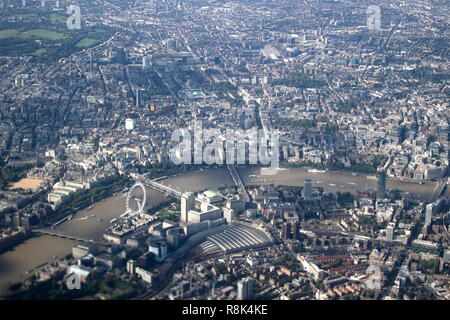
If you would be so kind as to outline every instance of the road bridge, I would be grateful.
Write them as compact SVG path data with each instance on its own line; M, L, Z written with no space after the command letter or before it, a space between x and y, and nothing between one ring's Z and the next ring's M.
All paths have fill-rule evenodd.
M235 184L240 190L242 195L243 195L246 202L250 202L251 200L249 195L246 189L245 190L245 186L242 181L242 180L237 171L236 167L233 165L227 165L227 168Z
M33 229L32 231L35 233L44 234L48 235L55 236L62 238L84 242L99 243L90 239L86 239L79 237L71 235L64 234L53 230L45 229Z
M445 179L441 179L443 180L439 180L433 193L429 201L430 203L435 201L441 196L444 189L447 184Z

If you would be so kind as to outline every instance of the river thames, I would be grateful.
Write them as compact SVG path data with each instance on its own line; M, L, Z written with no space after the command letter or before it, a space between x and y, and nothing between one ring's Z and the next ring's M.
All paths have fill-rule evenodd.
M6 290L9 285L23 280L32 274L38 266L50 261L55 257L61 258L72 252L71 248L78 242L46 235L33 237L27 240L13 249L0 255L0 294ZM357 190L376 189L377 180L367 175L336 172L313 173L304 168L279 169L275 175L265 175L266 169L250 167L238 169L245 185L261 185L274 184L294 186L303 186L305 179L312 179L314 187L321 187L328 192L347 191L355 193ZM56 227L55 231L85 239L100 240L104 232L111 224L111 220L120 216L125 210L126 194L121 192L116 195L94 204L90 210L86 209L78 211L71 220L65 222ZM163 183L181 191L198 191L208 189L217 189L221 187L234 185L231 177L225 167L193 171L164 179ZM429 182L421 184L387 178L387 189L397 189L403 191L410 192L423 201L429 200L437 183ZM164 195L151 189L147 189L146 209L168 199Z

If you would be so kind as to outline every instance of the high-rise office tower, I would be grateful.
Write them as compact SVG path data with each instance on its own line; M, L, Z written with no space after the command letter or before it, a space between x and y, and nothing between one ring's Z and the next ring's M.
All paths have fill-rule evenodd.
M226 219L227 223L231 223L234 218L235 212L234 214L234 210L230 208L224 207L223 209L222 207L223 213L223 217Z
M132 276L135 272L136 264L134 260L128 260L126 267L127 268L127 272L131 274Z
M384 199L386 196L386 172L383 170L379 170L377 173L377 199Z
M282 227L281 235L283 239L291 239L295 240L298 239L299 235L300 226L298 221L287 221L289 222L285 222Z
M312 181L309 179L305 179L304 182L304 194L303 192L304 199L308 201L312 199Z
M431 203L427 205L426 204L425 220L425 224L430 225L431 225L433 212L434 210L434 205L435 204Z
M291 236L291 224L289 222L285 222L282 227L282 238L285 239L289 239Z
M167 241L164 239L155 239L157 240L152 240L149 244L149 252L153 253L155 257L155 260L159 262L164 261L167 256Z
M392 223L389 223L386 229L386 239L390 241L392 241L394 237L395 224L391 222Z
M299 221L292 221L291 224L292 239L297 240L299 237L300 228L300 224Z
M141 102L141 90L138 88L136 88L136 107L139 107Z
M239 300L243 300L252 298L253 294L253 279L249 277L246 278L239 281L237 285L238 297Z
M195 195L190 192L186 192L188 193L184 193L181 197L181 221L183 222L187 222L188 220L188 213L189 211L194 209L195 207Z
M128 130L133 130L134 128L134 120L130 118L126 118L128 119L125 119L125 129Z

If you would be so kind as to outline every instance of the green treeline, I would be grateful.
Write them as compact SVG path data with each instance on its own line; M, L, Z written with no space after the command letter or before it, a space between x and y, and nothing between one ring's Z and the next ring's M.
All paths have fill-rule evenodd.
M0 189L6 189L10 183L17 181L21 178L28 169L30 169L30 166L20 167L11 167L5 166L7 167L0 168Z
M82 283L80 289L73 290L69 290L63 281L57 281L56 279L52 279L41 282L37 282L32 278L30 287L25 291L20 291L12 294L6 297L7 300L70 300L88 296L93 296L97 294L107 295L108 299L115 300L131 298L140 294L144 291L142 286L134 285L130 283L111 276L107 276L96 279L89 279L84 283ZM15 289L20 286L14 285Z

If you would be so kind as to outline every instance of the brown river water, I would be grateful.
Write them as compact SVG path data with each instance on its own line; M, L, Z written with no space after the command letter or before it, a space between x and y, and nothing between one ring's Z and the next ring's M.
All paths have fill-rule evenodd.
M71 252L71 248L78 242L76 241L52 236L44 235L30 238L14 248L0 255L0 294L6 290L9 285L25 279L45 263L52 261L53 257L63 257ZM366 175L358 175L338 172L312 173L303 168L288 169L281 169L274 175L261 175L261 168L243 168L238 171L246 185L278 184L294 186L303 186L305 179L311 179L314 186L321 187L330 192L343 191L356 192L357 189L376 189L376 179L368 179ZM121 192L93 205L92 209L81 210L74 215L72 219L63 223L56 227L55 231L86 239L100 240L103 233L111 224L111 220L120 216L125 210L126 194ZM234 184L226 168L222 167L195 171L164 179L163 183L181 191L198 191L206 189L216 189L220 187ZM430 197L436 185L434 182L421 184L387 179L387 189L394 188L412 193L424 201ZM146 209L167 199L164 195L151 189L147 189Z

